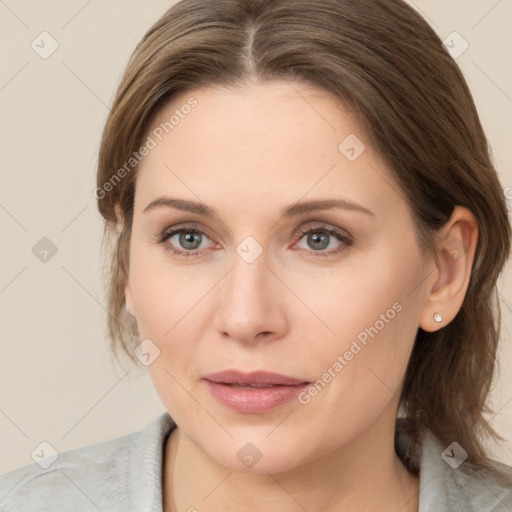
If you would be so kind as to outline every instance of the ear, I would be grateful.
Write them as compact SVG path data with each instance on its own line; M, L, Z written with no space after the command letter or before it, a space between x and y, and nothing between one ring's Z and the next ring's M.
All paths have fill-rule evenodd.
M126 308L130 315L134 316L134 311L132 298L130 285L128 277L127 276L126 282L124 288L125 298Z
M466 207L456 206L449 220L441 231L434 263L435 267L427 284L425 302L421 311L419 327L428 332L433 332L445 326L454 319L461 307L469 284L478 237L478 227L475 217ZM437 312L442 319L440 323L435 321L434 316Z
M115 226L118 234L122 231L124 224L124 215L122 211L121 207L119 203L115 203L114 209L116 220Z
M125 296L125 300L126 308L130 315L134 315L133 310L134 312L129 279L127 275L124 288ZM114 210L116 218L116 223L115 225L118 236L121 232L124 226L124 216L120 205L117 202L114 207Z

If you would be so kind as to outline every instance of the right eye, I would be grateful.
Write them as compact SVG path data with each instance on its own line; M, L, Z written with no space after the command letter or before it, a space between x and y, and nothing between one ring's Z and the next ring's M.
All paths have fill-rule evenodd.
M204 238L210 239L204 232L192 227L180 226L167 229L163 232L158 242L164 244L165 249L170 251L174 254L185 257L198 256L205 252L205 249L199 249L202 243Z

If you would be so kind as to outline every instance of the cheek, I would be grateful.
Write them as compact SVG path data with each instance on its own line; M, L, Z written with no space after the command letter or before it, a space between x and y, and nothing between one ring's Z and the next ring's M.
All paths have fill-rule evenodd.
M408 323L403 320L409 318L418 310L418 296L410 292L418 285L418 277L421 273L417 262L397 256L396 251L381 252L365 258L347 268L343 267L315 280L303 279L300 285L301 294L305 299L310 310L323 323L327 344L342 349L354 339L358 339L362 345L374 338L384 339L393 338L396 342L400 341L399 334ZM315 328L321 327L319 320Z
M422 275L418 260L403 258L403 251L380 252L379 258L372 262L367 261L363 268L349 272L333 273L325 288L309 287L308 296L328 330L321 327L322 336L317 336L313 359L310 348L300 355L301 359L314 361L318 385L311 396L304 396L304 403L311 401L333 400L333 411L336 401L342 399L344 403L351 402L355 407L357 400L369 404L388 399L399 391L416 335L421 304L414 290L418 283L418 276ZM304 326L305 332L310 332L309 337L316 338L310 326ZM324 395L322 399L316 400L317 395Z
M196 376L193 372L197 360L201 357L198 342L211 323L211 295L217 279L211 272L194 270L192 266L181 268L168 262L164 253L155 259L154 254L135 246L131 255L130 268L130 285L140 339L149 339L158 347L159 355L148 367L148 371L158 394L172 417L181 419L184 415L192 421L197 409L186 390Z
M200 325L202 307L206 297L215 285L216 280L212 272L194 270L190 267L182 268L169 262L164 253L155 261L148 252L134 248L130 265L130 285L140 336L156 340L164 340L171 337L190 337L191 332Z

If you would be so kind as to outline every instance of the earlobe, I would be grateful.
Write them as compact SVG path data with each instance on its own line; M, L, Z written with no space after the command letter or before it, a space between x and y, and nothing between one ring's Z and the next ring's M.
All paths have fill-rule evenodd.
M132 300L130 284L127 278L124 290L125 292L125 306L127 311L130 315L134 316L134 312Z
M132 316L134 316L130 285L129 281L127 276L124 288L125 296L125 307L127 312ZM115 226L119 235L123 229L124 225L124 216L120 204L116 202L114 209L116 220Z
M124 226L124 216L121 208L119 203L115 203L114 209L116 220L116 229L119 234L122 230Z
M425 302L421 313L419 326L426 332L431 332L435 331L451 322L461 308L470 280L478 237L477 223L473 214L465 207L457 206L447 224L442 230L435 259L436 272L432 272L434 281L427 281Z

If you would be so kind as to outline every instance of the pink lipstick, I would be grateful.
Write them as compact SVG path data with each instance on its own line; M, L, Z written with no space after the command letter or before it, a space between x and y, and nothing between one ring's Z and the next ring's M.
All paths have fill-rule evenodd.
M203 378L208 386L213 397L222 404L239 412L250 413L263 413L274 409L288 402L294 398L310 383L306 381L267 371L256 371L245 373L234 370L228 370L207 375Z

